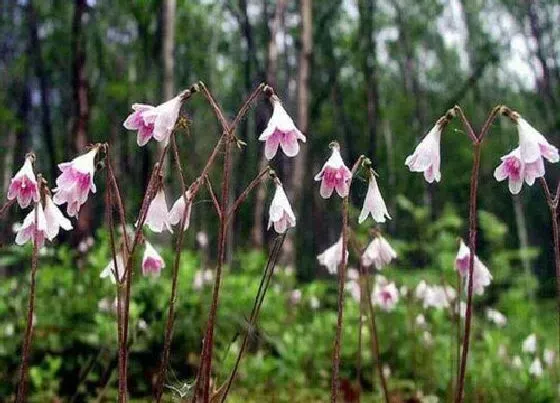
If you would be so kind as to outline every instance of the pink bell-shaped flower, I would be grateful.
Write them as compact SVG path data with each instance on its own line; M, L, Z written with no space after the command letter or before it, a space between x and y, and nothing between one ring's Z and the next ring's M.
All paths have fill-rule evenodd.
M33 164L34 158L33 154L28 154L22 167L14 176L11 180L8 190L7 199L12 200L16 199L21 208L26 208L32 202L39 202L39 193L35 175L33 169Z
M516 122L518 130L519 138L520 157L523 163L531 163L543 158L544 157L550 162L554 163L559 161L559 156L558 149L550 144L548 142L544 136L540 133L525 120L519 116Z
M23 245L30 240L35 243L35 232L37 232L37 245L39 250L44 245L44 241L47 234L47 228L44 210L40 202L37 203L32 211L28 213L17 233L15 241L17 245ZM36 208L37 210L37 223L35 219Z
M160 233L165 229L172 233L171 225L168 219L168 213L166 200L165 195L163 188L160 188L153 199L148 208L144 225L146 225L154 232Z
M413 154L407 157L405 163L411 172L423 172L425 179L428 183L432 183L434 180L438 183L441 179L440 165L441 161L440 146L442 130L440 124L436 124L418 145Z
M340 237L338 241L319 255L318 254L317 259L321 265L326 267L329 273L335 275L338 271L338 269L342 261L342 251L343 247L342 242L342 237ZM347 262L349 253L346 249L345 258Z
M501 157L502 163L498 166L494 172L494 176L498 182L508 179L509 189L512 194L518 194L520 191L524 180L528 185L532 186L537 178L544 176L545 172L544 162L542 158L538 158L534 161L529 163L522 162L519 147L518 147L505 156Z
M385 277L378 275L376 278L376 283L371 297L374 304L378 306L384 311L388 312L392 311L395 307L399 299L399 293L397 288L394 282L389 282Z
M276 185L276 191L269 210L269 215L268 230L272 225L277 233L284 233L289 228L295 227L296 219L290 204L285 193L282 185L278 183Z
M390 263L392 259L396 259L397 255L396 251L392 248L385 238L381 236L378 236L372 240L364 252L362 256L362 264L367 267L374 265L377 270L381 270L382 268Z
M63 214L60 210L54 203L49 195L45 195L45 204L44 213L46 225L46 234L47 238L51 241L58 235L60 228L61 228L67 231L71 230L73 228L71 223Z
M386 206L385 202L382 197L374 174L371 174L369 182L368 189L358 221L360 223L366 220L370 213L374 221L381 223L385 223L386 218L391 219Z
M346 197L349 192L349 182L352 176L350 169L343 162L340 152L340 148L337 143L333 143L332 148L332 153L330 157L323 166L320 172L314 177L315 181L321 181L320 193L322 198L326 199L330 198L334 190L342 197Z
M185 197L181 196L175 201L170 211L169 210L168 221L171 225L176 225L180 224L182 217L185 212L185 208L187 208L186 214L183 231L185 231L189 228L192 204L190 193L189 191L185 191ZM187 203L185 203L185 198L187 199Z
M123 124L126 129L131 130L137 130L137 145L144 146L152 137L159 142L166 144L174 128L179 115L182 104L183 92L174 98L156 107L149 105L134 103L132 107L133 111L127 118Z
M55 204L59 205L67 203L67 212L70 217L75 217L78 215L81 205L86 202L90 191L96 194L96 187L93 182L93 178L95 171L95 158L98 151L98 147L94 147L87 153L73 159L72 161L59 164L59 168L62 172L56 180L57 187L53 190L54 194L53 200Z
M276 154L279 146L287 157L294 157L299 151L298 139L306 143L306 137L296 127L293 121L287 113L277 97L272 97L273 113L269 121L267 126L259 138L260 141L265 141L265 157L270 161Z
M160 276L162 268L165 268L165 263L163 259L153 246L147 241L145 241L145 248L142 261L142 272L144 276L150 275L156 277Z
M475 256L473 266L473 292L477 295L482 295L484 292L484 288L491 284L492 276L488 269L480 260L477 255ZM460 247L455 260L455 268L465 280L465 286L468 290L470 255L470 248L466 246L461 239Z

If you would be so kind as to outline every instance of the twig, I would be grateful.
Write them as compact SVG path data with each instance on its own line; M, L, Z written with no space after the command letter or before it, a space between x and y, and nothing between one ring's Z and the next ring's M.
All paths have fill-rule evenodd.
M172 286L165 332L164 345L160 367L156 381L155 394L156 401L160 403L163 393L163 386L167 370L170 352L171 342L173 331L173 327L175 319L175 309L178 274L180 263L182 243L184 238L184 227L188 210L188 204L191 200L187 200L186 193L187 191L179 153L176 143L175 134L171 135L171 142L174 158L179 174L182 192L182 196L184 199L185 207L180 222L179 233L176 242L175 255L172 276Z
M0 209L0 219L2 219L9 209L16 201L16 199L12 199L5 202Z
M222 214L220 205L218 200L213 189L211 182L207 174L204 178L207 185L207 188L212 200L215 209L219 219L221 219Z
M226 386L220 401L223 403L226 399L236 374L250 335L252 329L253 329L257 319L269 285L274 272L279 253L286 236L286 232L280 236L276 238L271 254L269 256L258 290L249 319L248 326L248 331L246 332L236 359L236 361L228 379Z
M228 211L226 219L228 223L230 219L238 210L240 206L246 199L250 193L257 185L263 181L265 177L270 171L270 167L266 166L250 183L246 188L235 201L232 206Z
M38 209L41 203L40 201L35 204L33 239L33 245L31 265L31 280L27 314L26 325L22 350L22 356L19 377L18 387L16 395L16 403L26 402L27 372L28 372L29 356L31 346L33 330L33 322L36 284L36 277L38 262L38 232L37 228L38 218Z

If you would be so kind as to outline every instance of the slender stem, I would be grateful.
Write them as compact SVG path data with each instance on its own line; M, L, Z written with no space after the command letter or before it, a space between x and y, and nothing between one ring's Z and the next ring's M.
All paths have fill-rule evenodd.
M207 185L207 188L212 200L215 209L219 219L221 219L221 208L218 200L214 191L210 180L207 174L204 178Z
M177 297L177 287L178 273L180 265L181 251L184 235L184 228L187 215L189 209L188 204L191 200L187 200L185 180L181 164L180 157L174 133L171 137L171 142L174 158L179 175L182 192L182 196L184 200L185 206L180 222L179 231L176 242L174 262L172 276L172 286L165 331L164 344L159 372L157 376L155 390L155 400L160 403L163 393L163 386L167 370L170 352L171 343L175 318L175 305Z
M275 269L276 263L278 259L281 248L286 236L286 232L280 236L276 238L275 243L267 261L266 267L262 277L249 319L248 326L248 331L246 332L239 351L233 368L231 372L220 400L221 403L225 401L234 379L237 373L239 365L250 336L257 320L261 307Z
M560 358L560 236L558 218L558 189L555 196L552 196L546 181L543 176L539 179L544 191L547 203L549 207L551 216L554 247L554 256L557 292L558 320L558 355Z
M375 311L373 305L371 298L371 288L368 276L364 268L364 273L366 288L366 293L367 297L366 299L369 311L371 332L372 332L372 349L374 353L374 358L376 361L377 367L377 371L379 374L381 385L383 390L386 403L389 403L390 401L387 383L383 369L382 363L380 355L379 344L379 340L377 328Z
M33 322L36 284L36 275L38 264L38 232L37 228L38 218L38 209L40 206L40 202L36 202L35 207L33 237L33 245L31 265L31 280L29 297L26 324L22 349L22 354L17 393L16 396L16 402L18 403L26 401L27 373L28 371L29 357L31 346L33 330Z
M348 195L343 198L342 215L342 255L341 262L339 266L338 277L338 311L337 322L332 359L331 395L331 402L336 403L340 380L339 377L340 357L341 339L343 320L344 296L344 290L347 261L346 257L348 238L348 211L349 207Z
M365 299L368 295L365 295L364 279L363 272L363 266L360 258L359 269L359 310L358 333L358 340L356 370L356 374L358 393L358 402L360 401L361 395L361 384L362 350L362 337L364 305Z
M107 165L108 179L111 183L113 187L113 191L110 196L114 196L114 204L116 204L119 215L119 219L121 222L123 234L124 241L127 252L130 253L130 249L129 240L128 234L126 226L126 217L124 204L121 197L119 187L114 172L111 161L109 157L107 157L106 162Z
M229 210L227 214L226 220L229 224L231 218L238 210L240 206L246 199L252 190L260 183L264 180L265 176L269 173L270 169L267 165L250 183L244 191L240 195L235 201L232 206Z
M455 398L455 403L462 403L464 396L464 386L467 362L470 343L470 339L472 316L473 282L474 262L476 254L476 238L477 232L476 222L477 194L479 178L480 159L481 147L480 141L473 144L473 166L471 176L469 211L469 246L470 250L469 269L468 287L467 292L467 303L465 319L465 326L463 340L463 348L462 352L456 393Z
M459 272L457 270L456 275L456 288L457 292L456 305L455 312L454 312L456 324L456 354L455 359L456 371L456 380L460 379L459 378L460 367L461 347L461 294L462 296L461 287L461 277Z
M113 260L113 274L116 281L117 307L117 321L118 359L118 397L119 401L125 401L127 393L126 358L126 347L123 341L124 337L123 324L124 319L123 316L122 285L119 273L117 261L117 254L115 244L115 231L113 217L113 209L112 188L110 184L111 171L107 168L106 173L106 193L105 197L106 209L106 217L109 229L109 237L111 252L111 256ZM106 166L109 167L109 162Z
M473 142L477 142L477 137L472 127L472 126L466 117L461 107L457 105L455 105L453 109L455 112L460 118L467 131L467 133Z
M0 220L6 214L9 209L16 201L16 199L12 199L14 200L9 200L4 203L0 209Z

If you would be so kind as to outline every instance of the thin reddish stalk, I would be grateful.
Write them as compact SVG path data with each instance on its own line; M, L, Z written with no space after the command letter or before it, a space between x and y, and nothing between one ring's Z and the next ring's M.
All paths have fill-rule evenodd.
M360 290L359 297L359 311L358 334L358 340L356 370L356 376L358 392L358 403L361 398L361 387L362 347L363 312L364 308L364 300L365 288L363 283L364 279L363 272L363 266L360 258L359 269L359 286Z
M479 135L473 141L473 166L471 174L470 186L469 209L469 247L470 251L469 270L469 276L467 294L467 305L466 309L464 333L462 346L463 346L459 371L459 375L455 397L455 403L462 403L464 396L464 387L468 354L470 346L470 339L472 316L473 280L474 260L476 254L476 240L477 232L476 219L477 197L479 178L481 147L482 142L499 112L503 110L503 106L496 106L490 113L481 130ZM471 134L472 128L459 106L455 106L454 110L458 112L462 118L464 124L469 132L469 136L472 138Z
M184 235L184 227L188 210L188 204L191 200L187 200L185 180L181 164L179 152L176 143L175 135L171 135L171 143L175 162L179 173L182 195L185 205L184 211L180 221L179 232L176 242L175 255L172 276L172 287L168 311L164 341L164 347L160 367L156 381L155 394L156 401L160 403L163 393L163 386L167 370L170 352L171 343L175 318L175 305L177 297L177 285L178 273L180 265L181 251Z
M0 219L2 219L9 209L16 201L16 199L12 199L14 200L9 200L4 203L0 209Z
M469 209L469 247L470 251L469 268L469 274L467 294L467 302L465 320L465 327L462 346L463 345L456 393L455 402L459 403L463 401L465 374L468 355L470 344L470 337L472 317L473 282L474 262L476 251L476 218L477 194L479 177L480 157L480 143L476 142L473 146L473 166L471 176L471 181Z
M35 222L33 238L33 245L31 265L31 276L30 291L28 305L26 324L22 349L22 354L18 385L16 396L16 403L26 402L27 372L28 374L29 356L31 347L33 330L33 323L36 283L36 276L38 264L38 244L37 237L38 233L36 224L38 221L38 208L40 202L35 203L35 211L34 218Z
M208 191L219 219L221 219L221 208L218 200L214 191L210 180L208 176L205 176L205 179L207 186Z
M549 207L551 216L554 248L554 256L556 280L557 291L558 325L559 326L558 333L558 355L560 358L560 238L558 218L558 203L560 198L559 187L557 188L556 195L553 197L551 193L544 177L539 178L539 179L544 191L547 203Z
M226 399L233 382L237 373L239 365L248 342L251 332L255 325L271 279L278 259L280 250L287 234L285 233L277 237L273 248L269 256L258 290L247 325L248 329L245 334L233 368L228 379L225 389L221 397L220 402L223 403Z
M377 368L377 372L379 373L380 381L383 390L384 396L386 403L390 403L387 381L384 374L383 369L382 363L380 355L379 344L379 340L377 328L375 312L371 298L371 288L368 275L363 268L364 273L366 289L366 293L367 297L366 299L368 307L370 319L370 324L372 335L372 348L376 362Z
M341 340L343 321L344 295L344 288L347 262L346 255L348 248L348 221L349 199L349 194L343 198L342 213L342 257L339 269L338 295L337 302L338 308L337 323L332 358L331 391L331 402L335 403L337 399L337 395L339 388L340 379L339 378L340 356ZM348 186L349 192L350 190L353 176L356 172L365 158L361 155L352 168L351 172L352 176L349 180Z
M252 190L265 179L265 176L270 172L270 167L266 166L250 183L246 188L235 201L232 206L227 213L226 220L228 225L233 215L237 212L240 206L246 199Z

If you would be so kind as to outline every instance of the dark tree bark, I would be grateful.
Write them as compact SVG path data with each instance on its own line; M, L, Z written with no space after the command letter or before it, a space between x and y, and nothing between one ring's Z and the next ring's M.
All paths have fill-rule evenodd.
M85 14L87 10L86 0L75 0L74 5L74 12L72 24L72 103L73 110L72 117L72 126L70 136L70 143L73 155L82 154L89 142L88 135L89 117L89 87L86 69L86 57L85 36L83 23ZM76 229L72 232L73 238L73 243L79 242L83 237L91 234L92 226L92 211L89 203L85 203L81 208Z
M375 166L377 140L379 129L379 94L377 74L377 53L376 34L374 20L376 9L376 0L359 0L359 37L361 54L362 72L363 73L366 87L367 111L368 155L373 158Z
M28 24L30 32L30 57L35 68L35 74L39 82L40 95L41 99L41 120L44 142L49 155L49 180L54 182L57 172L56 165L58 160L56 152L56 145L54 140L51 119L50 94L49 79L44 66L44 62L42 57L41 42L38 37L37 30L38 22L33 0L29 0L27 7L27 12Z

